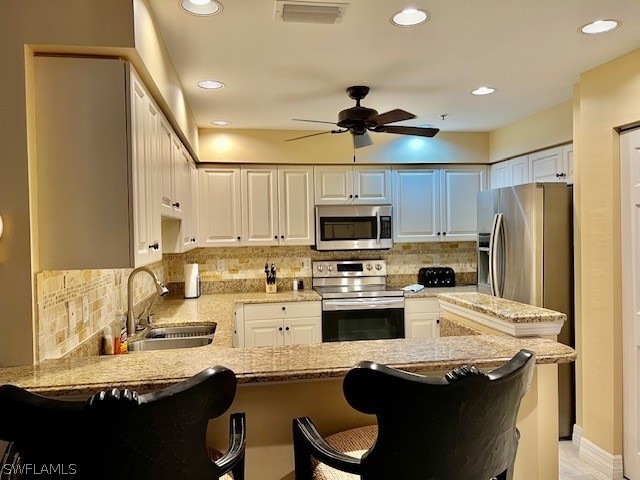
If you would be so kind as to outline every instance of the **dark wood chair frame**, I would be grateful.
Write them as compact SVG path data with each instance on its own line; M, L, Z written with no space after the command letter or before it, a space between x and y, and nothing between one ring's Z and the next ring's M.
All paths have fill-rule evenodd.
M209 419L221 416L232 404L236 390L236 375L226 367L217 366L207 369L189 379L155 392L140 394L134 391L113 389L99 392L85 401L71 401L41 396L13 385L0 385L0 439L10 442L0 465L0 479L55 478L153 480L164 478L198 480L213 480L231 472L235 480L244 480L246 426L245 413L231 414L228 451L215 461L210 458L206 446L206 432Z
M468 366L453 370L442 377L432 377L412 374L372 362L361 362L347 373L343 386L345 398L353 408L364 413L377 415L378 436L373 446L359 459L336 450L325 441L309 417L293 419L293 434L296 480L312 480L314 467L313 458L336 469L358 475L364 480L467 480L512 479L519 438L515 423L522 397L527 393L532 379L535 357L532 352L521 350L506 364L488 373Z

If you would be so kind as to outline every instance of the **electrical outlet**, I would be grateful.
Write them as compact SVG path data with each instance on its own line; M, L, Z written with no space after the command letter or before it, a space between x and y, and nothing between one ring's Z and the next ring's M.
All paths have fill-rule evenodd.
M82 300L82 322L88 322L89 320L89 304L88 297L83 295Z
M219 272L220 271L224 270L224 260L220 259L217 259L216 262L216 268Z

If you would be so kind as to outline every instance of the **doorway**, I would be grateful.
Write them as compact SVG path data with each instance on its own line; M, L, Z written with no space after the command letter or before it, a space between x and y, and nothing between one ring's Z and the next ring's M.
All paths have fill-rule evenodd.
M633 480L640 480L640 455L638 441L638 433L640 429L638 410L638 376L640 372L640 128L620 135L621 210L622 266L622 322L623 344L623 459L624 477Z

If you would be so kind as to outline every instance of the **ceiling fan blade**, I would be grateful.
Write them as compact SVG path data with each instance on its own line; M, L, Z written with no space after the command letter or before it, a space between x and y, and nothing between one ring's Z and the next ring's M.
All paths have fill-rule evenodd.
M373 131L379 131L389 133L398 134L419 136L428 137L432 137L436 135L440 130L436 128L423 127L401 126L384 126L384 127Z
M367 131L363 134L359 135L353 135L354 148L359 148L371 145L373 143L372 140L369 135Z
M315 133L298 137L287 139L284 140L285 142L298 140L301 139L317 136L332 133L334 133L334 131L327 131L323 132Z
M292 121L310 122L313 123L322 123L326 124L337 125L335 122L319 121L315 120L301 119L292 119Z
M367 122L374 122L378 125L380 125L397 122L405 120L409 120L417 117L413 114L400 109L395 109L390 111L367 118Z

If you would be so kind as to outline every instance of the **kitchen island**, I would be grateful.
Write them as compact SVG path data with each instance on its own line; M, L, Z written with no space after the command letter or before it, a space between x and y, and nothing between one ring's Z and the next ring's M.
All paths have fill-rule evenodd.
M255 303L271 302L315 301L319 299L315 293L306 291L272 294L230 294L208 295L196 300L171 299L163 300L157 313L157 325L217 322L216 337L211 345L191 349L139 352L126 355L50 360L35 366L0 369L0 383L12 383L42 394L85 397L97 390L114 386L146 391L164 387L191 376L212 365L223 365L235 371L240 385L231 411L246 411L248 426L247 479L278 480L292 478L291 419L303 415L312 416L323 434L375 422L375 418L354 412L347 404L342 393L342 378L353 365L362 360L371 360L414 372L437 374L470 363L486 370L501 365L522 348L535 351L537 367L530 392L523 402L518 424L523 436L516 471L516 479L550 480L549 472L555 467L557 473L557 445L547 426L553 423L553 408L558 363L569 362L575 358L575 351L545 338L516 338L506 335L455 336L420 340L403 339L330 343L252 348L231 348L234 309L236 302ZM225 448L228 416L210 422L209 441L218 448Z

